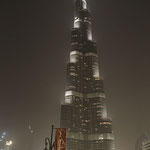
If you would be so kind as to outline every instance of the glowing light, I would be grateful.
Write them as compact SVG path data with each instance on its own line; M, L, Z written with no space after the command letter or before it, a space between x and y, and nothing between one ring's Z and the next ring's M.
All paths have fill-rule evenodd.
M81 20L79 18L75 20L74 23L74 28L79 28L80 26L80 24Z
M6 132L3 132L3 135L6 135Z
M81 0L83 1L83 8L86 9L87 9L87 4L85 0Z
M92 68L93 70L93 77L100 79L99 78L99 71L98 64L99 63L95 62L92 67L94 68Z
M31 129L31 133L34 133L33 129L32 131Z
M97 97L104 98L106 97L104 93L100 93L100 92L95 93L85 94L73 91L66 91L65 93L65 97L68 96L75 96L85 98L93 98Z
M98 139L101 140L99 139L104 139L103 135L100 135Z
M6 141L6 146L8 146L12 145L13 142L11 141Z
M82 56L82 53L78 51L71 51L70 54L70 56L74 55L78 55Z

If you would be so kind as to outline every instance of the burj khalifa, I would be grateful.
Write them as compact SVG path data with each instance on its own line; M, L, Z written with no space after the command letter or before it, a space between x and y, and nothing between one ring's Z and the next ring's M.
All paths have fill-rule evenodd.
M67 79L65 95L65 102L61 106L61 118L60 123L61 127L67 129L66 146L66 150L115 150L114 137L112 126L112 120L108 118L107 113L105 98L103 79L99 72L98 57L96 45L96 42L93 41L92 35L91 24L91 20L90 13L87 6L87 2L84 0L75 0L74 20L74 24L71 33L70 59L67 65Z

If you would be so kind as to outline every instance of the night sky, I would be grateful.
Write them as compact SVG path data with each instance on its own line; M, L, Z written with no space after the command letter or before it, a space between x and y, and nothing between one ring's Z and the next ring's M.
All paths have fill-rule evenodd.
M0 133L6 131L9 138L13 140L15 150L42 150L44 147L44 138L50 135L51 124L59 127L60 104L64 101L64 96L66 76L66 64L69 58L70 44L70 33L73 23L73 0L58 0L14 1L2 0L0 3L0 90ZM94 39L96 40L98 49L100 68L104 78L106 96L109 115L113 120L113 125L116 141L116 146L117 150L134 150L136 139L145 132L150 132L150 9L150 5L147 0L87 0L89 5L93 22L92 26ZM33 135L29 130L29 124L34 131Z

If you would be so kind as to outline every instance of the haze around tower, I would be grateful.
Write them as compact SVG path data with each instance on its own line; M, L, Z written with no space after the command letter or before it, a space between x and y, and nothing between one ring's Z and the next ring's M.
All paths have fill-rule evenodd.
M59 126L59 118L60 102L64 101L65 74L66 62L68 61L70 48L70 30L72 26L73 16L73 0L57 1L38 1L18 1L17 3L5 1L1 1L1 6L0 13L1 18L0 39L1 39L0 50L0 132L6 131L16 144L16 150L32 150L43 149L43 138L49 135L49 131L51 124L55 124L55 126ZM133 150L137 139L144 133L149 131L150 123L149 116L150 112L149 107L150 103L149 99L150 79L149 81L150 72L149 68L150 64L149 56L150 54L149 35L150 31L149 12L149 2L147 1L109 0L88 0L89 8L91 12L93 22L92 26L93 32L93 39L96 39L101 59L99 62L105 82L105 90L107 97L107 103L109 114L113 120L113 128L115 132L116 144L117 149L126 150ZM29 123L34 131L34 134L30 134L29 129Z

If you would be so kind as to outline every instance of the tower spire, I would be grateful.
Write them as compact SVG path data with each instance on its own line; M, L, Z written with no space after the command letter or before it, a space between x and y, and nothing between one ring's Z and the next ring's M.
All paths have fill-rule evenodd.
M75 3L75 7L74 22L74 28L77 28L82 30L83 37L88 40L91 40L92 42L92 38L91 23L91 19L90 14L87 8L87 4L85 0L76 0Z
M87 4L86 0L75 0L75 4L76 8L81 9L87 9Z

